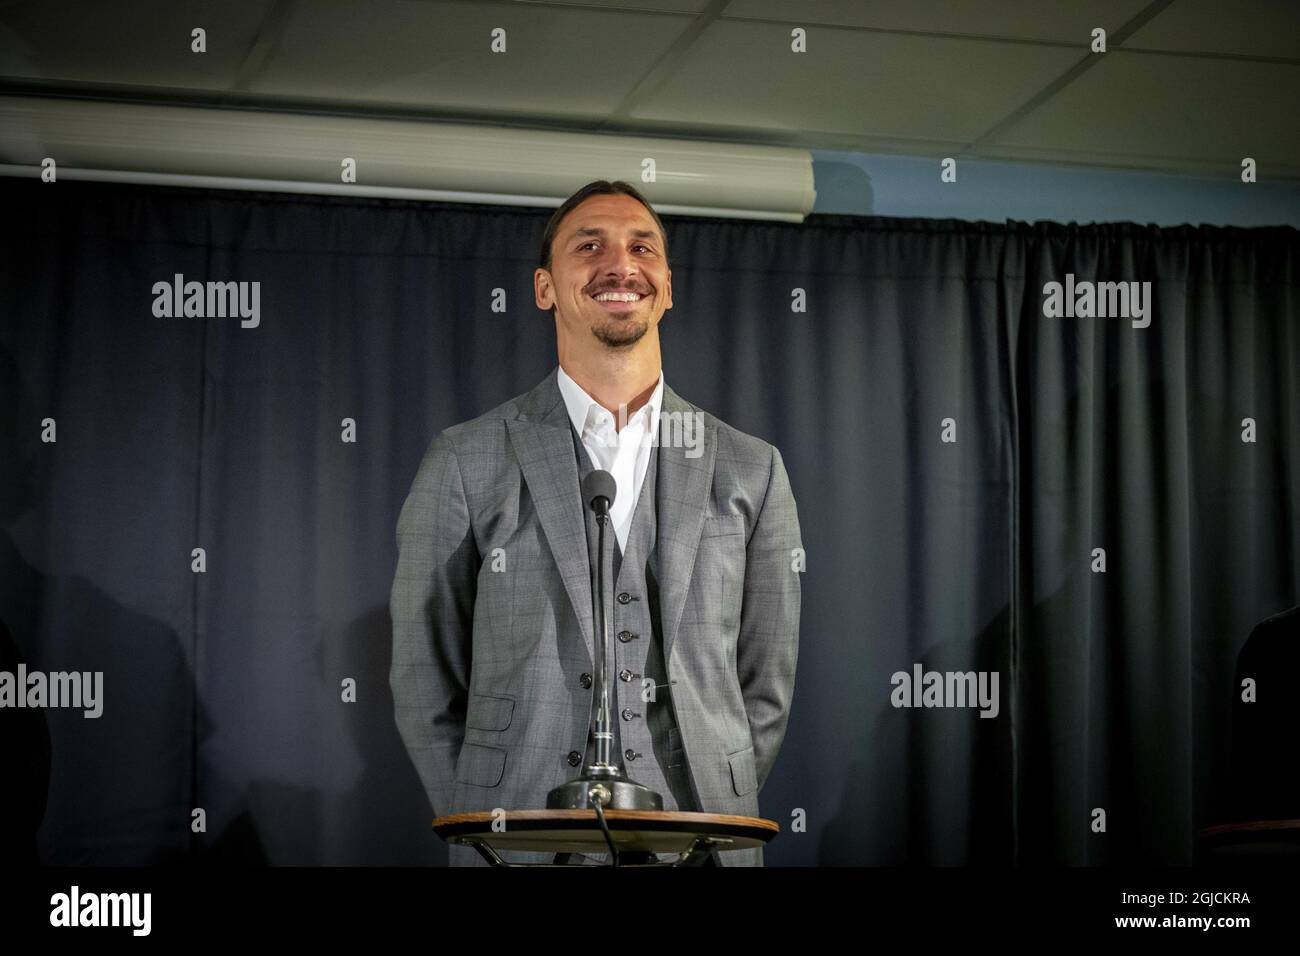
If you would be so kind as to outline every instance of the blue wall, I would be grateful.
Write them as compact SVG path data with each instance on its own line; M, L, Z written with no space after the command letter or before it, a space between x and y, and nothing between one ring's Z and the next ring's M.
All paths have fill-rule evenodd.
M1122 221L1170 226L1186 223L1241 226L1286 225L1300 228L1300 181L1242 183L1239 178L1184 177L1139 171L967 160L958 160L956 183L942 183L938 158L877 155L813 149L817 201L813 212L905 217L1074 222L1080 223Z

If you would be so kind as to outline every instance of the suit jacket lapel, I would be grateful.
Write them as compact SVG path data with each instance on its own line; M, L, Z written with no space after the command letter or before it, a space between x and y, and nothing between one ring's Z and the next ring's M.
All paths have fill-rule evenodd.
M591 660L595 661L592 618L592 590L585 523L570 419L557 382L557 368L520 401L518 418L507 421L508 432L549 546L579 623Z
M517 418L507 421L509 436L529 488L549 546L577 618L591 659L595 661L592 584L588 553L584 510L572 438L572 426L557 382L558 368L519 401ZM703 438L694 430L696 409L665 384L661 412L670 414L659 422L659 496L657 541L660 557L661 620L665 665L679 626L694 568L715 464L716 446L713 424L705 419ZM684 428L692 445L680 440Z
M665 384L659 428L659 458L656 545L660 557L661 619L665 668L668 663L693 575L715 466L716 443L713 423L698 410ZM694 424L697 413L703 421L703 436Z

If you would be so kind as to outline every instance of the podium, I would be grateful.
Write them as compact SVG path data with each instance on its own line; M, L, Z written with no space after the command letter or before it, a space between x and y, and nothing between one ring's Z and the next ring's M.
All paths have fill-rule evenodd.
M488 811L448 815L433 820L434 831L448 843L472 847L493 866L540 867L575 865L568 858L574 854L609 853L608 841L595 809L545 809L506 811L504 816ZM775 821L754 817L684 811L604 810L604 819L618 853L618 865L652 867L695 866L703 864L711 853L762 847L780 831ZM500 857L498 850L554 852L557 860L551 863L508 863ZM676 859L661 862L656 855L676 855Z
M1241 821L1206 827L1196 833L1196 860L1197 864L1220 863L1248 863L1255 866L1273 864L1294 867L1300 860L1300 819L1271 819L1273 820Z

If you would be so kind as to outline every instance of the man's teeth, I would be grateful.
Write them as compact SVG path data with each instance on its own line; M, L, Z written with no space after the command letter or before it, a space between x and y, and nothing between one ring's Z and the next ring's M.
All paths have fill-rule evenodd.
M623 301L627 302L636 301L642 298L642 294L636 293L602 293L595 296L597 301Z

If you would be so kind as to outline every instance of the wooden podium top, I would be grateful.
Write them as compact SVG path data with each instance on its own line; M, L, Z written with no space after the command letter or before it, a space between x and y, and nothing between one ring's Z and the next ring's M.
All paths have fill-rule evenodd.
M507 810L502 814L486 811L443 816L432 821L435 832L450 844L481 840L500 850L524 850L548 852L605 853L608 846L594 809L564 809L560 810ZM606 810L604 816L620 852L624 850L666 854L685 853L700 839L709 839L717 850L760 848L781 830L775 821L754 817L681 811ZM496 831L492 823L500 820Z
M1199 839L1206 840L1248 839L1255 837L1287 837L1300 839L1300 819L1279 819L1277 820L1243 821L1205 827L1196 833Z
M1300 853L1300 819L1275 819L1271 820L1240 821L1206 827L1196 832L1198 857L1215 862L1248 861L1254 866L1273 862L1293 868Z

